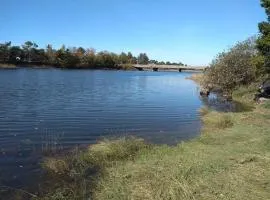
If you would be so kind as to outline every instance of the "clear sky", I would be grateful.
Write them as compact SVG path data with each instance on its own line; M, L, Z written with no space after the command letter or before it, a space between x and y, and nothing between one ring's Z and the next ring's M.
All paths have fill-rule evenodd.
M56 48L64 44L68 47L72 46L93 47L98 51L106 50L118 53L122 51L130 51L135 54L141 52L145 52L153 59L169 61L181 61L188 64L197 65L207 65L218 52L225 49L239 41L258 33L257 23L266 19L264 11L260 6L260 0L0 0L0 42L11 41L18 46L28 40L35 41L40 47L44 48L46 44L51 44Z

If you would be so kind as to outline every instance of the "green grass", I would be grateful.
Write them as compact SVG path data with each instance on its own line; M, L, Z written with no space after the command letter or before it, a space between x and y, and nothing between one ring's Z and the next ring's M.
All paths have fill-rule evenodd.
M254 105L254 95L259 91L257 91L261 82L259 81L254 83L253 83L248 86L240 86L237 90L233 92L233 99L242 103L244 103L250 105L250 106Z
M45 160L44 165L50 176L49 183L50 187L41 195L43 200L78 199L86 199L90 197L94 200L187 200L195 199L202 200L240 200L247 199L251 200L270 199L270 107L269 101L262 105L255 105L247 99L255 89L240 88L234 95L238 99L250 104L254 109L248 112L228 113L220 113L203 108L201 112L204 126L201 136L187 142L182 142L175 146L145 144L143 140L134 138L125 138L113 140L105 140L91 146L84 153L76 150L71 154L63 158L49 158Z
M270 109L270 101L266 101L263 105L262 103L263 108L268 109Z
M229 114L223 114L212 112L206 115L205 128L201 137L189 142L179 144L175 147L163 146L156 146L152 149L139 153L135 160L123 162L111 167L106 168L106 175L101 177L94 192L94 199L171 199L169 200L181 199L270 199L270 121L261 116L261 112L265 113L265 111L259 109L249 113L243 113Z

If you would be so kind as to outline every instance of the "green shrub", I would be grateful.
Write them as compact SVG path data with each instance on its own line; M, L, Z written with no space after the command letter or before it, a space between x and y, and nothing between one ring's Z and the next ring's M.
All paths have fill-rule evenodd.
M257 58L258 54L256 47L256 39L257 38L253 37L238 43L227 51L218 54L216 58L212 62L210 68L206 71L206 75L205 84L212 87L223 90L223 92L231 94L234 89L240 85L245 85L255 80L257 75L258 70L256 69L260 59Z

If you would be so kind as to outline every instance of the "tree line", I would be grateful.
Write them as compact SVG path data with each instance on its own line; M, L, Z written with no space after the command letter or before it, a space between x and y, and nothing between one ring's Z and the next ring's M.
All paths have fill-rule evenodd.
M150 60L146 53L140 53L136 58L131 52L118 54L106 51L97 52L93 48L73 47L66 48L64 44L60 49L54 49L51 45L47 45L45 49L41 48L38 48L38 46L35 42L27 41L23 45L19 46L12 46L11 42L7 42L0 44L0 63L5 64L14 64L18 65L22 64L29 65L44 65L60 67L67 68L120 68L130 66L133 64L153 64L162 65L166 64L183 65L182 63L160 62L154 60Z
M218 54L213 60L209 67L206 71L203 82L204 87L210 89L216 89L220 90L225 93L230 95L236 88L242 85L248 85L254 82L260 82L260 80L264 80L270 78L270 0L261 0L261 5L265 10L268 17L267 20L258 24L260 35L251 37L244 41L238 43L229 49Z

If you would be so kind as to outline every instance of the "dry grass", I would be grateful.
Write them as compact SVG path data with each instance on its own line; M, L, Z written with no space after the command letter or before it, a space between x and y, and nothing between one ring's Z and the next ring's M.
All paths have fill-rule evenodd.
M204 116L207 115L210 111L208 107L204 106L205 107L200 108L199 113L202 115L200 116Z
M204 78L204 74L202 73L195 73L193 74L186 79L188 79L192 80L199 84L200 86L202 83Z
M223 129L228 128L233 126L233 120L232 115L234 114L228 113L221 113L213 111L206 114L205 115L202 120L204 124L206 124L204 128L207 130L210 129Z
M68 164L66 160L62 158L49 158L45 159L45 160L43 164L43 167L47 169L49 171L53 173L60 174L65 174L69 169L69 168Z
M4 64L0 63L0 70L1 68L4 69L13 69L17 68L16 65L10 64Z

